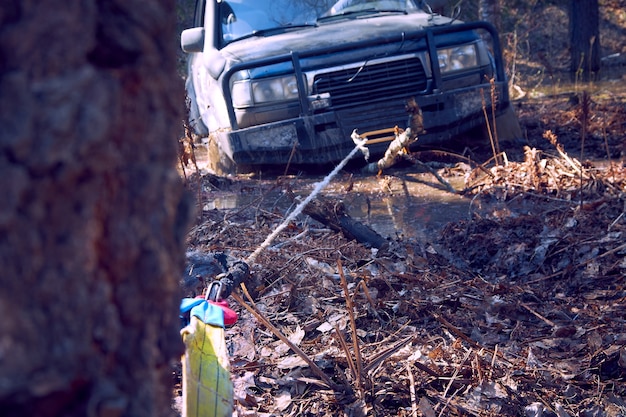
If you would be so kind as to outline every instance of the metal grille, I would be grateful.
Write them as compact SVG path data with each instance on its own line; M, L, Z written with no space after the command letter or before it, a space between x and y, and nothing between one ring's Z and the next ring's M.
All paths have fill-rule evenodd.
M375 101L391 99L395 97L409 97L426 88L427 82L425 72L420 59L416 58L399 60L381 63L327 73L316 75L314 82L314 94L330 93L332 106L335 110L357 106Z
M360 133L383 128L390 128L396 126L405 129L408 124L408 115L405 109L405 100L396 99L394 100L389 100L383 103L365 108L351 109L345 109L337 112L337 116L340 124L347 134L357 128Z

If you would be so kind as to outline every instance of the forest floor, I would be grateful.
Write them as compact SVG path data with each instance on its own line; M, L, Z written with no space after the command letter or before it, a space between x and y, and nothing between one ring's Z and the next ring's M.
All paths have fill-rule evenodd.
M377 251L301 214L251 264L252 278L247 287L253 295L257 317L231 300L241 319L227 330L238 416L300 416L371 415L388 416L491 415L626 416L626 168L624 161L626 98L601 95L559 95L519 102L517 112L529 142L508 149L507 160L495 165L486 149L472 155L472 163L425 152L417 156L445 180L462 174L465 186L456 193L492 209L454 219L428 238L389 238L389 245ZM276 192L291 190L304 198L321 176L294 176L222 178L187 170L186 183L198 198L199 216L189 236L189 248L205 252L225 252L238 259L246 259L286 217L291 209L277 202ZM362 173L342 172L322 194L336 201L350 201L351 193L369 193L370 200L403 188L404 174L420 170L407 164L384 172L378 179L380 187L361 188ZM249 203L230 208L215 208L209 203L228 195L245 196ZM300 357L263 323L266 319L301 350ZM587 135L583 146L579 137L585 119ZM303 360L303 354L315 364L314 369Z
M239 416L558 416L626 416L626 91L620 91L625 80L619 76L595 89L551 86L541 92L523 84L524 97L515 102L526 143L503 146L507 158L494 162L490 147L450 149L449 153L422 152L414 155L432 171L407 163L382 172L374 187L362 186L372 178L357 171L342 171L321 194L336 202L350 202L357 192L373 201L406 190L407 173L419 173L426 184L442 185L431 172L446 180L463 178L454 193L487 210L472 210L421 237L394 236L378 251L304 215L298 215L250 265L252 278L247 284L254 302L241 297L254 314L232 299L229 304L239 313L238 323L226 330L235 389L235 413ZM227 253L236 259L247 259L285 219L296 204L284 204L288 191L304 198L325 174L214 177L189 165L184 170L186 186L197 198L198 216L188 237L189 250ZM290 349L275 333L283 334L298 349ZM623 36L617 33L611 43L620 46ZM215 205L232 197L236 204ZM534 74L531 64L524 71Z

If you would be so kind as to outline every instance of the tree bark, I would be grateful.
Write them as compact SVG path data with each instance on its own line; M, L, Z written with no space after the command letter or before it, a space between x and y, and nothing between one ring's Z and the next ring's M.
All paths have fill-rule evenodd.
M570 69L572 73L576 74L579 79L586 81L590 80L592 75L600 70L601 63L600 56L599 10L599 5L598 0L576 0L571 2L569 11L570 15L571 68Z
M37 1L3 0L0 6L0 255L0 413L4 416L171 416L172 362L183 350L178 331L179 278L184 266L184 242L191 205L175 169L177 140L184 101L182 87L175 69L175 2L164 0L43 0Z

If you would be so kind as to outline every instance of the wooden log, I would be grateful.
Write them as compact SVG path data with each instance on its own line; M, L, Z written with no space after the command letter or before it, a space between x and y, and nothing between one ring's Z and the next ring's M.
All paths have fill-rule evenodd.
M366 224L354 219L347 214L343 202L331 200L320 195L306 206L303 212L331 229L342 233L347 238L351 240L355 240L369 247L380 249L387 245L388 241Z
M383 170L396 164L397 161L400 160L402 155L408 154L409 146L418 140L418 134L425 133L423 121L423 115L420 107L414 98L410 98L406 103L405 108L409 116L407 129L403 131L396 127L395 132L395 139L391 141L383 157L376 162L370 163L363 168L363 172L381 174Z

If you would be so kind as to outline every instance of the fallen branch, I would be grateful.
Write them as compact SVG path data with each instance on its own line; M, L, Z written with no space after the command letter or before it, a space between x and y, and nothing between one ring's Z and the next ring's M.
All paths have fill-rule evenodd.
M297 346L293 343L277 328L259 312L243 300L241 296L236 293L232 293L231 297L236 301L250 313L260 322L266 327L277 337L283 342L295 353L307 363L312 371L330 388L336 391L341 391L341 387L334 383L306 354Z
M429 166L418 159L411 156L406 156L412 163L421 167L425 169L435 177L445 188L449 192L455 194L459 192L435 170Z
M303 213L308 215L317 221L335 231L342 232L345 237L350 240L355 240L363 244L379 249L388 243L386 239L368 226L354 219L348 215L342 202L333 201L326 199L320 195L316 200L312 201L304 208Z
M383 170L392 166L397 162L399 155L408 153L407 150L410 145L417 141L419 134L425 132L423 122L423 115L421 109L415 99L416 98L412 98L407 101L405 108L409 116L408 125L407 129L403 131L396 127L395 130L395 138L390 144L383 157L375 163L370 163L362 170L367 173L376 173L380 174ZM353 140L362 139L354 130L353 135Z
M412 372L411 367L409 361L405 364L409 382L409 387L411 406L412 411L411 413L411 417L418 417L418 408L416 398L415 381Z
M376 173L380 174L383 170L393 166L397 161L398 155L416 140L411 133L411 129L409 128L401 133L397 133L394 140L390 144L383 157L376 162L367 165L362 169L366 173Z

